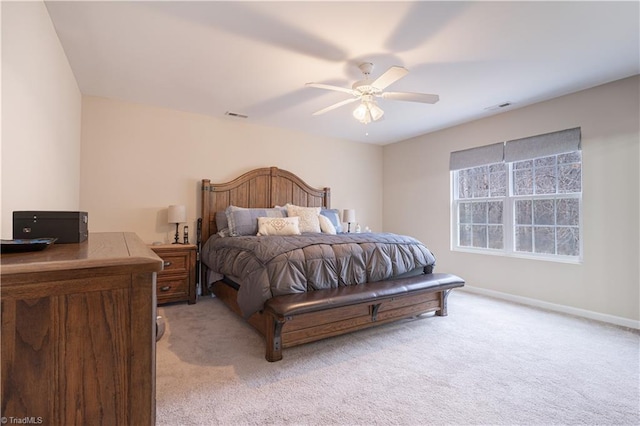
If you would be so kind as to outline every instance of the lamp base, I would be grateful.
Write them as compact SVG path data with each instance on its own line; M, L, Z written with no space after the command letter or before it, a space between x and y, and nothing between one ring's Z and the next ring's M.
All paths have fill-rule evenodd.
M174 235L175 241L171 244L180 244L179 241L179 225L180 224L176 223L176 227L175 236Z

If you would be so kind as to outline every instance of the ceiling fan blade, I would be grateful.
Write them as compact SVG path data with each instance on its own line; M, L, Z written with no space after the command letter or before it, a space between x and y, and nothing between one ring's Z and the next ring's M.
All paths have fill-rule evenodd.
M434 104L439 101L439 96L434 94L411 93L409 92L383 92L380 96L385 99L397 100L404 101Z
M305 86L329 90L338 91L346 93L353 95L356 95L352 89L336 86L324 84L314 83L306 83Z
M314 116L323 114L329 111L359 100L358 98L351 98L353 99L348 99L337 103L313 113Z
M374 81L371 85L376 88L382 90L403 77L409 72L406 68L398 66L392 66L384 73Z

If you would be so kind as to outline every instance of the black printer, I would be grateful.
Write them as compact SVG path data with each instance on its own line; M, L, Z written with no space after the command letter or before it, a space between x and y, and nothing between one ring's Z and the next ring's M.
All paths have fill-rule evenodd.
M13 239L57 238L56 244L61 243L77 243L85 241L88 237L88 213L77 211L13 211Z

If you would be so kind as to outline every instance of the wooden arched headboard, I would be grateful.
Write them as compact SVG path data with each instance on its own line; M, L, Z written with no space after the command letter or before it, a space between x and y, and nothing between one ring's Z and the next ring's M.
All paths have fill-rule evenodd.
M248 208L270 208L278 205L283 206L287 203L302 206L330 208L330 188L317 189L310 186L297 176L291 172L274 167L267 167L250 171L229 182L223 183L213 183L208 179L203 179L201 193L202 219L201 242L206 242L209 236L217 232L215 217L216 212L223 211L230 205Z

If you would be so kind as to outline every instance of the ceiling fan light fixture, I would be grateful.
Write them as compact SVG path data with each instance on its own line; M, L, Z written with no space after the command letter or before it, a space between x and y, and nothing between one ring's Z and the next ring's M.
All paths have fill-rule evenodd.
M367 124L371 122L379 119L383 116L384 112L375 102L369 101L364 101L352 112L355 119L364 124Z

